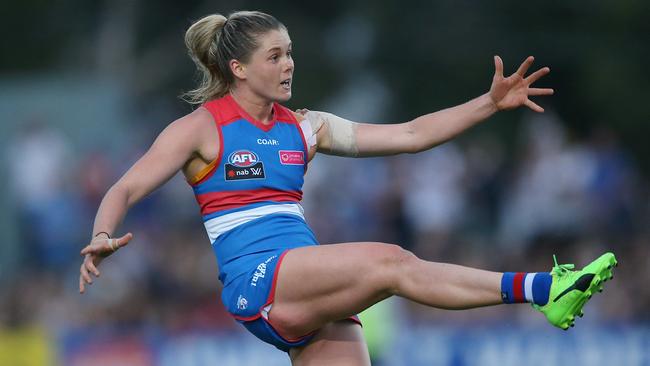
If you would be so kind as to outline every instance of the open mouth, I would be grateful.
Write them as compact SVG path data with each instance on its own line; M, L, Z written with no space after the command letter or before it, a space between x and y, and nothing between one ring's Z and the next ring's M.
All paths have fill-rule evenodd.
M290 90L291 88L291 78L290 78L281 82L282 87L286 90Z

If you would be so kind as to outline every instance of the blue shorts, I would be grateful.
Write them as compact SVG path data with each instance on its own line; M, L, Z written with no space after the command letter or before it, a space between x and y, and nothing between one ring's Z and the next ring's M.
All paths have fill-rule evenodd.
M268 313L273 303L278 272L284 256L290 249L279 249L274 251L269 251L268 256L255 267L230 282L222 291L222 300L226 308L232 316L258 338L286 352L292 348L306 345L314 336L316 331L295 339L288 339L279 334L268 320ZM349 319L361 324L356 316Z

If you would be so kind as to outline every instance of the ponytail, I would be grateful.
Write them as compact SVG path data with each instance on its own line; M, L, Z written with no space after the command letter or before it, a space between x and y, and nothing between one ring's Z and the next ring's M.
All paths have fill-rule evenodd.
M201 104L210 99L218 98L226 94L230 86L225 80L224 73L220 70L216 60L218 41L227 18L219 14L215 14L206 16L193 24L187 31L185 35L185 44L191 57L202 76L202 80L197 88L186 92L182 97L191 104Z
M259 46L258 37L272 30L286 29L284 25L272 16L267 14L255 11L240 11L232 14L227 18L219 14L213 14L204 17L192 24L185 34L185 43L189 54L201 75L201 80L198 87L183 94L182 98L188 102L195 105L204 103L210 100L222 97L230 90L234 83L234 77L230 69L229 62L234 59L244 63L249 61L251 55Z

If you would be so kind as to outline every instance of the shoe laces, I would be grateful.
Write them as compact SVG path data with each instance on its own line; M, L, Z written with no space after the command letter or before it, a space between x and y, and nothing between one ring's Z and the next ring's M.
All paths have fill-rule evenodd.
M563 276L568 274L571 273L575 266L574 264L558 264L557 259L555 253L553 256L554 262L554 266L552 270L553 273L559 276Z

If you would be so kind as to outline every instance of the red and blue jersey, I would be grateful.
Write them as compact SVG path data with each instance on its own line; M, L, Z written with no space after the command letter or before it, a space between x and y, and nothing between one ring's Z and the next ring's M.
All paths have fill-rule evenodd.
M301 125L290 110L276 103L273 104L274 119L270 124L264 124L248 115L229 94L222 98L208 102L203 105L212 115L217 126L220 150L219 156L190 182L200 208L205 227L216 254L220 272L219 278L225 285L254 265L270 251L317 244L314 235L305 222L303 210L300 204L305 173L308 161L308 151Z

